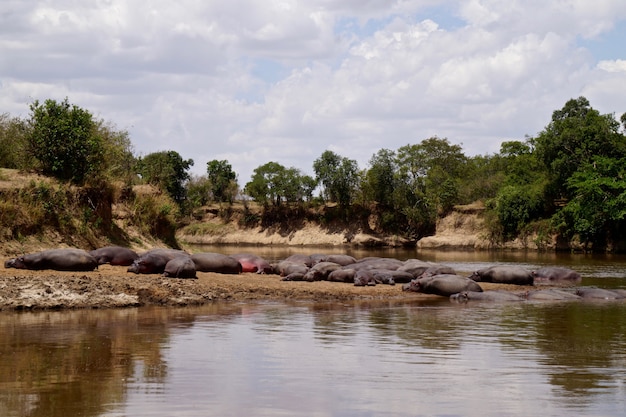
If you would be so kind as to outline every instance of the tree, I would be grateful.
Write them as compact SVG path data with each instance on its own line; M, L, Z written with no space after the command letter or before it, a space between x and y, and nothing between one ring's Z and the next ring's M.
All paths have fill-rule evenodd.
M581 168L591 163L596 156L602 156L612 158L621 158L626 155L626 143L624 136L619 133L619 124L611 114L603 115L591 107L589 102L584 96L577 99L569 99L561 110L554 110L550 124L531 142L534 146L538 157L546 166L550 179L550 186L549 191L553 198L571 198L570 190L567 186L568 179Z
M237 191L237 175L232 169L232 167L227 160L212 160L207 163L207 177L210 184L210 191L215 201L222 202L228 202L232 203Z
M8 113L0 114L0 167L9 168L24 168L28 167L27 161L28 157L27 139L28 133L28 126L24 121L18 118L11 118Z
M74 105L70 105L67 98L61 102L49 99L42 104L35 100L30 106L31 115L29 121L30 128L28 139L30 151L39 162L43 173L65 181L81 184L91 176L99 176L103 162L103 148L102 141L99 135L95 134L96 126L93 120L91 113Z
M395 152L387 149L382 149L373 155L369 162L370 166L365 175L365 183L364 188L367 188L368 193L373 200L385 207L390 208L394 207L394 196L396 188L397 165Z
M352 202L354 196L359 185L360 179L358 164L353 160L342 157L332 151L326 150L319 158L314 161L313 167L316 174L316 178L317 182L322 184L323 188L323 195L326 200L336 202L345 207L349 206Z
M266 205L270 203L278 207L283 202L301 202L304 198L310 199L317 182L311 177L304 175L296 168L286 168L282 165L276 162L269 162L256 168L253 173L252 180L245 185L244 191L257 202Z
M571 199L567 204L554 218L562 234L570 238L577 235L585 246L589 244L603 246L611 239L623 238L622 234L626 223L626 158L618 159L597 156L594 160L577 171L567 180L567 185Z
M133 148L128 131L123 130L119 130L113 125L102 120L95 121L95 134L99 137L103 147L103 173L107 178L121 180L127 184L131 184L134 179L137 160L133 153Z
M138 160L138 172L141 176L144 182L157 186L169 194L172 199L181 207L186 198L186 191L185 184L190 178L189 169L195 162L191 159L185 160L175 151L161 151L146 155Z

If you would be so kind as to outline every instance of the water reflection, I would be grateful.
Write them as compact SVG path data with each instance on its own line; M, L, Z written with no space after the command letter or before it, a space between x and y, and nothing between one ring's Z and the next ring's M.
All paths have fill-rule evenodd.
M197 416L285 415L294 416L403 416L426 415L472 416L530 415L557 416L623 416L626 408L626 303L521 303L502 305L457 305L442 299L423 303L367 302L332 304L223 304L181 309L154 308L99 311L79 311L0 314L0 416L169 416L174 415Z

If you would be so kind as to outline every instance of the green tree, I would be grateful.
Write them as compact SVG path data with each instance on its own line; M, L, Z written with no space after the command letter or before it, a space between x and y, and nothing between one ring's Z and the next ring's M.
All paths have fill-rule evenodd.
M590 163L576 171L567 181L567 185L571 199L563 209L554 216L554 221L564 236L571 238L577 235L583 245L603 247L612 240L624 239L626 220L626 157L620 159L598 156Z
M44 174L53 176L59 179L72 182L81 185L87 178L100 175L103 162L103 148L101 137L96 134L96 125L93 120L91 113L74 105L70 105L67 98L61 102L49 99L42 104L35 100L30 106L31 114L29 121L30 127L28 138L30 151L40 163L41 170Z
M279 205L281 200L281 184L282 178L287 168L276 162L269 162L256 168L253 172L251 181L244 186L244 192L258 202L265 205L271 203L275 205Z
M22 120L18 118L12 118L8 113L0 114L0 167L17 169L22 168L28 168L28 148L27 144L28 128L27 124Z
M237 176L232 167L227 160L212 160L207 163L207 177L210 184L210 191L215 201L222 202L228 202L232 203L237 192L238 185L236 180Z
M568 199L572 196L567 185L568 179L581 168L593 162L596 155L611 158L622 158L626 153L626 143L623 135L619 133L619 124L611 114L603 115L591 107L589 102L584 96L577 99L570 99L561 110L554 110L550 124L532 141L538 158L545 164L549 177L549 192L553 198L564 198Z
M103 120L99 120L95 122L95 134L99 137L103 147L103 172L106 177L123 181L126 184L132 184L135 178L135 168L137 160L133 152L133 146L128 132L124 130L118 130L114 125Z
M366 190L366 194L371 199L377 202L384 207L391 208L395 206L394 195L395 195L397 179L396 179L398 170L395 152L387 149L382 149L373 155L369 162L369 168L365 175L365 180L363 186Z
M266 205L270 203L278 207L283 201L291 203L295 202L299 202L305 199L311 199L316 183L312 177L304 175L296 168L286 168L282 165L276 162L270 162L256 168L253 173L252 179L244 186L244 191L257 202Z
M193 159L184 160L178 152L174 151L160 151L149 154L142 158L139 158L137 165L138 171L145 183L151 184L157 186L166 192L181 208L186 198L186 191L185 184L190 178L189 169L194 163Z
M206 176L194 176L192 175L186 183L186 191L188 204L190 209L193 209L207 205L210 201L211 189L211 184Z
M319 158L315 160L313 166L318 184L321 184L323 188L322 193L324 198L328 201L336 202L345 207L351 204L360 184L360 175L357 162L341 156L331 151L327 150Z

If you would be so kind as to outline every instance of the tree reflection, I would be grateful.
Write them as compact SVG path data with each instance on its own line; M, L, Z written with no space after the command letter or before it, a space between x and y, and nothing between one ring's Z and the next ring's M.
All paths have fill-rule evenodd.
M3 336L0 346L0 393L0 410L3 415L52 417L73 415L92 416L102 415L109 408L125 400L127 381L141 378L149 382L163 383L167 375L167 367L161 349L169 338L168 327L172 321L193 321L193 316L171 318L171 311L164 309L128 309L124 310L52 312L9 314L0 315L0 332ZM144 375L135 375L136 369L144 369Z

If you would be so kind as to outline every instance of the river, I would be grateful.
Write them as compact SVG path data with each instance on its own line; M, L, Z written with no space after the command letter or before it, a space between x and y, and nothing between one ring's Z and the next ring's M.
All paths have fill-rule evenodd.
M0 416L390 416L626 416L626 301L492 304L455 304L443 299L418 302L290 303L218 303L200 307L0 313ZM495 262L520 264L529 267L552 264L571 266L583 274L583 285L626 289L626 257L523 253L439 252L407 253L386 251L377 255L431 260L451 265L460 271L470 271ZM295 249L257 248L253 251L271 259L283 257ZM222 252L242 251L238 248L223 248Z

